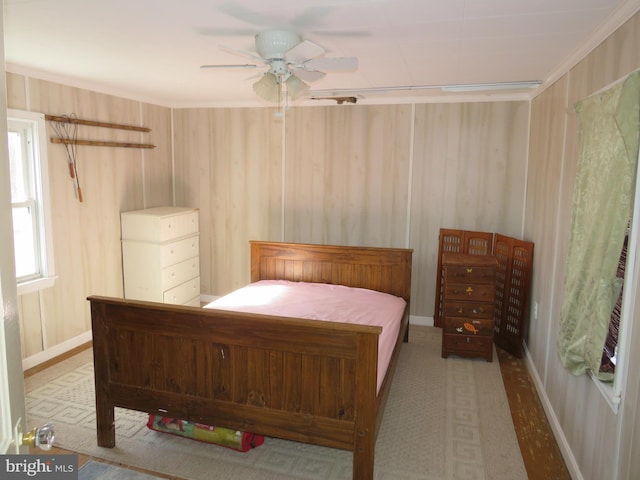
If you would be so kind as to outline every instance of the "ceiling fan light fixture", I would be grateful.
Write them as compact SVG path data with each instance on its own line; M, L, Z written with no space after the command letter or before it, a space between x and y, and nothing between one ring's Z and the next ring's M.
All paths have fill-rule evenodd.
M298 45L302 41L301 36L294 32L285 30L267 30L255 35L255 42L256 50L261 57L268 60L275 59L283 59L287 51Z
M291 100L296 100L299 98L307 95L309 91L309 86L299 78L295 75L291 75L286 81L287 88L287 92Z
M280 98L280 89L281 87L276 76L270 72L266 72L258 81L253 84L253 90L258 96L269 102L278 102Z

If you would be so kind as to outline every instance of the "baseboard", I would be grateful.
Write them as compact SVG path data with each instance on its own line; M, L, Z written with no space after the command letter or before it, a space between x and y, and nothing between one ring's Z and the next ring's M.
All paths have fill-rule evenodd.
M205 305L215 300L222 297L219 296L209 295L202 295L201 293L200 297L200 301L201 305Z
M63 342L43 351L22 360L23 371L26 371L62 355L74 349L92 341L92 331L88 331L73 338Z
M526 361L529 372L532 378L539 397L555 438L558 444L563 458L571 476L572 480L584 480L583 476L562 428L554 411L546 392L542 381L536 369L530 353L525 343L524 348Z
M434 326L434 322L433 317L428 317L411 315L410 318L410 324L414 325L427 326Z

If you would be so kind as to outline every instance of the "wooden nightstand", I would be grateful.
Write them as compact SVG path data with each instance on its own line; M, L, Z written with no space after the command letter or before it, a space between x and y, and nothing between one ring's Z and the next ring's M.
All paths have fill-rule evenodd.
M442 357L446 358L450 355L469 357L482 357L491 363L493 355L495 300L496 260L494 256L445 253L442 257L443 283L443 297L442 312L443 316Z

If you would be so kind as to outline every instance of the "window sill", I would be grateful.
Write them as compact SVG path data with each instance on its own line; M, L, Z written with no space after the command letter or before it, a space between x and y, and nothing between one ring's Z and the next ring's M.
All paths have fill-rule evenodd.
M22 295L36 292L45 289L53 287L57 276L50 276L46 277L43 277L32 281L21 283L17 285L17 293L19 296Z
M593 374L589 370L589 375L592 381L596 386L605 399L607 403L612 410L614 414L617 414L618 412L621 399L620 396L615 394L614 389L612 383L606 383L601 381L597 376Z

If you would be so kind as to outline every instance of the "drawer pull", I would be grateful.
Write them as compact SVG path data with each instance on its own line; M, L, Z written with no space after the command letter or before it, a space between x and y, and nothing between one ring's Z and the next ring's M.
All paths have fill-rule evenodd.
M473 272L473 268L467 268L466 271L467 273L471 273Z
M457 310L457 314L458 313L462 314L464 311L465 310L461 307L460 306Z
M466 288L466 292L468 295L472 295L473 291L473 288L469 286L469 287Z
M470 341L469 337L466 337L466 342L467 344L471 342Z
M478 311L475 307L473 310L474 315L475 314L479 313L478 312Z

